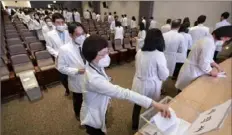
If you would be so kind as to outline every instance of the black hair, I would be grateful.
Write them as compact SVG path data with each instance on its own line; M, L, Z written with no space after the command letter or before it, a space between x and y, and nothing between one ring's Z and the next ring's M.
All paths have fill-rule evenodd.
M83 55L85 58L89 63L93 61L96 57L99 54L97 53L103 49L108 47L108 43L107 40L106 40L102 37L98 35L91 35L87 38L86 38L83 44L82 51Z
M72 22L68 24L68 30L70 34L73 34L74 33L76 28L79 27L81 27L85 33L87 33L86 29L84 27L81 23L77 22Z
M123 17L124 17L124 15L120 15Z
M111 12L109 12L109 15L111 15Z
M132 20L135 21L136 21L136 20L135 16L132 16Z
M145 26L144 23L141 22L139 25L140 31L145 30Z
M232 25L228 26L223 26L217 29L212 32L212 36L213 34L214 36L217 40L220 40L221 37L232 37Z
M198 24L198 22L196 20L194 23L194 26L197 26Z
M117 14L115 10L114 14Z
M121 26L121 22L117 21L116 20L115 25L116 27L120 27Z
M172 29L179 28L181 24L182 23L178 20L180 19L175 19L177 20L173 20L171 26Z
M190 21L189 17L185 17L183 21L183 24L188 22L189 24L190 22Z
M65 19L62 14L58 13L54 13L52 16L52 22L55 22L56 19L60 19L65 20Z
M142 47L142 51L152 51L157 50L163 52L165 48L165 44L162 32L158 29L157 28L153 28L153 29L148 30L144 43L144 46Z
M5 6L5 8L8 8L8 6Z
M47 15L44 19L45 23L47 19L53 20L48 16Z
M153 20L153 17L150 17L151 20Z
M185 24L181 24L181 25L178 32L183 32L188 33L188 28L187 23L183 23Z
M227 12L225 12L221 14L221 17L225 18L223 19L228 19L230 14Z
M197 20L198 24L201 24L205 22L206 18L206 16L204 15L200 15Z
M180 19L176 19L180 22L180 25L182 23L182 19L178 18Z
M117 14L116 16L115 14L114 19L117 20L118 18Z
M124 17L127 17L126 13L125 15L124 13Z
M171 21L171 19L167 19L166 22L166 24L171 24L172 19Z
M48 15L49 13L46 9L45 11L45 15Z
M105 12L104 15L107 15L107 12Z

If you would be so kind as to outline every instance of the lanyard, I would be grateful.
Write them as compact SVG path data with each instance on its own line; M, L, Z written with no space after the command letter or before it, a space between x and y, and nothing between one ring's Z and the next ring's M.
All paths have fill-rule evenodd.
M101 75L105 77L107 79L109 78L107 77L100 71L93 66L89 63L89 66Z

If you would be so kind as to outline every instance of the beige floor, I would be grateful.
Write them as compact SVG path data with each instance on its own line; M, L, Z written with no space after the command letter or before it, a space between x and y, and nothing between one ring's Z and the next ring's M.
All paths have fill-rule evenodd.
M85 135L85 130L79 128L79 122L75 119L73 109L71 97L64 97L64 89L62 85L58 84L57 85L49 86L47 91L43 91L43 99L33 103L31 103L25 99L16 99L6 103L2 104L2 135ZM107 117L108 121L107 125L108 127L108 135L133 135L133 131L131 129L131 118L132 108L133 104L123 100L113 99L112 108L109 112ZM123 87L131 88L134 71L134 62L126 64L120 66L116 66L112 68L107 71L109 75L113 78L113 83L117 84ZM169 79L166 83L165 81L164 89L168 92L168 95L174 96L175 94L174 85L173 81Z

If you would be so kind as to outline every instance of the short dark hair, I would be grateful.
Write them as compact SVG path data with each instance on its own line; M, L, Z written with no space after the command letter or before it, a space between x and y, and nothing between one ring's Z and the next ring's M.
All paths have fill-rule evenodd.
M114 14L117 14L115 10Z
M230 14L227 12L225 12L221 14L221 17L225 18L223 19L228 19Z
M124 14L125 17L128 17L126 16L128 15Z
M83 44L83 48L82 49L83 55L85 58L89 63L93 61L96 57L99 54L97 53L103 49L108 47L108 43L107 40L106 40L102 37L98 35L91 35L87 38L86 38Z
M196 20L194 23L194 26L197 26L198 24L198 22Z
M213 34L217 40L220 40L221 37L232 37L232 25L228 26L225 26L218 28L212 32L212 36Z
M183 21L183 23L189 22L190 24L190 20L189 17L185 17Z
M136 20L135 16L132 16L132 20L136 21Z
M200 15L197 20L198 24L201 24L205 22L206 18L206 16L204 15Z
M116 20L115 25L116 27L120 27L121 26L121 22L117 21Z
M151 20L153 20L153 17L150 17Z
M68 24L68 30L70 34L73 34L74 33L76 28L79 27L81 27L85 33L87 33L86 29L84 27L81 23L77 22L72 22Z
M48 16L47 15L44 19L45 23L47 19L53 20Z
M109 12L109 15L111 15L111 12Z
M62 14L58 13L54 13L52 16L52 20L54 23L56 19L61 19L65 21L65 19Z
M118 18L117 14L116 16L115 14L114 19L117 20Z
M124 15L120 15L123 17L124 17Z
M171 21L171 19L167 19L166 22L166 24L171 24L172 19Z
M140 22L139 27L140 31L145 30L145 26L143 22Z
M188 33L188 30L187 23L183 23L185 24L181 24L181 25L178 32L183 32Z
M163 52L165 48L165 44L164 39L162 33L159 29L155 28L148 30L144 43L144 46L142 47L142 51L152 51L157 50Z
M173 20L171 26L172 30L173 28L176 29L174 28L179 28L181 23L179 20L180 19L175 19L177 20Z

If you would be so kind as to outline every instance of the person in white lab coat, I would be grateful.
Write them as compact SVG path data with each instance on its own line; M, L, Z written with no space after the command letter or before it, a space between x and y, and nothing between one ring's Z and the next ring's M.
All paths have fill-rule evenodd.
M205 22L206 18L206 16L204 15L202 15L198 17L197 22L197 26L191 27L189 31L189 33L192 37L193 41L193 45L200 39L205 37L206 36L210 35L210 31L208 27L204 26L203 23Z
M134 77L132 86L132 90L148 97L156 101L159 101L160 99L162 83L167 79L169 75L169 71L167 67L167 62L165 56L163 52L165 48L165 46L164 39L162 33L159 29L150 29L147 33L144 45L141 50L138 51L136 55L136 60L135 65L136 69ZM133 131L138 129L140 110L141 112L141 106L140 106L136 104L134 106L132 118L132 127Z
M95 20L96 20L96 14L93 10L92 15L92 19Z
M42 33L44 37L44 38L46 42L47 34L48 32L54 30L55 28L55 27L52 22L51 18L49 18L48 16L44 18L44 20L46 24L46 26L45 24L42 28Z
M70 42L71 40L70 36L67 30L66 31L65 21L64 17L59 13L54 13L52 17L53 25L57 28L47 33L46 43L46 47L49 53L57 60L58 55L60 47ZM68 82L67 75L61 74L60 72L61 81L64 86L66 90L65 95L68 96L69 94Z
M39 15L39 13L35 13L34 15L34 19L32 20L33 22L34 30L36 30L37 36L40 41L44 41L45 40L42 32L43 22L40 18Z
M127 16L128 15L124 14L124 17L122 21L122 25L126 30L128 26L128 21Z
M131 22L130 25L131 29L136 28L137 28L137 25L135 16L132 16Z
M227 12L225 12L221 14L220 22L217 23L215 27L215 29L219 28L219 27L231 25L227 20L229 18L230 14Z
M167 19L166 22L166 24L161 27L161 29L162 33L165 33L171 30L171 22L172 20L171 19Z
M90 19L90 15L89 10L86 10L84 13L84 18L88 20Z
M136 37L137 44L136 48L137 52L139 50L143 47L145 38L146 36L146 32L145 28L144 23L141 22L139 26L139 30L138 37Z
M73 17L74 21L74 22L78 22L81 23L80 15L76 8L73 10L74 19Z
M182 34L178 33L178 31L180 27L181 22L177 19L175 20L173 20L171 25L171 29L170 31L163 34L165 42L165 55L167 59L172 61L173 62L168 61L168 65L170 73L170 77L171 76L174 78L172 79L176 79L178 75L180 69L186 59L187 55L187 48L188 48L185 44L184 36Z
M29 11L25 11L25 15L23 19L23 23L26 24L27 28L31 31L35 29L33 27L33 23L32 19L34 18L31 18L30 13Z
M146 17L142 17L142 23L144 23L144 26L146 30Z
M115 33L116 21L118 21L118 16L115 16L115 17L114 21L111 22L110 27L111 33L114 34Z
M69 10L67 10L67 13L65 17L67 23L73 22L73 13Z
M190 34L188 32L188 24L190 23L185 22L187 23L184 23L180 26L179 33L183 35L184 39L184 43L188 50L187 51L187 57L190 51L191 51L192 45L192 38Z
M110 25L113 20L114 22L114 19L110 11L108 17L108 22Z
M101 21L101 16L97 11L96 16L96 21L99 22Z
M73 105L75 114L77 119L79 120L80 118L80 112L82 101L82 94L83 88L82 90L82 85L84 82L84 76L86 60L84 58L82 52L82 46L84 41L86 37L84 30L84 28L81 24L77 22L72 23L68 25L68 30L72 39L72 41L59 48L59 56L57 61L58 64L57 69L62 73L68 75L68 85L71 92L72 90L73 100Z
M85 58L89 63L86 67L85 77L85 81L84 85L85 89L83 93L83 101L81 111L81 125L86 125L86 132L90 135L106 135L106 130L105 117L110 98L124 99L144 107L147 108L151 107L155 107L159 111L161 111L163 117L171 117L169 109L167 105L160 104L145 96L139 94L128 89L123 88L117 85L112 84L108 76L105 72L104 68L110 66L110 60L107 40L97 35L92 35L86 39L83 45L83 54Z
M120 22L123 23L124 15L121 15L121 17Z
M106 22L108 22L108 16L106 12L105 11L103 21Z
M156 22L153 17L150 17L150 22L149 29L157 28L156 27Z
M212 35L209 35L197 41L195 45L193 47L190 53L181 70L176 83L175 86L179 91L184 89L185 88L193 81L199 77L203 75L209 75L215 77L217 77L218 73L219 72L223 71L220 66L216 63L214 62L213 57L215 49L215 42L219 40L226 41L230 40L232 36L232 26L223 26L213 31ZM213 70L212 67L214 67L218 70Z
M115 34L115 37L113 38L117 39L121 39L121 43L123 43L123 41L124 35L123 37L124 33L124 28L122 27L120 22L118 21L116 21L115 24L116 26L114 30Z

